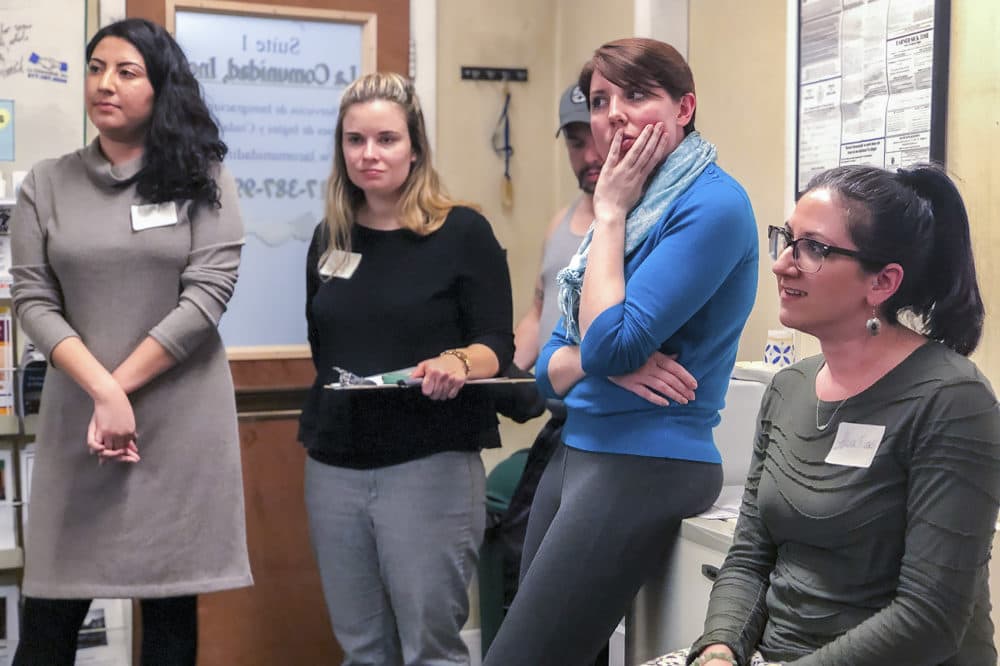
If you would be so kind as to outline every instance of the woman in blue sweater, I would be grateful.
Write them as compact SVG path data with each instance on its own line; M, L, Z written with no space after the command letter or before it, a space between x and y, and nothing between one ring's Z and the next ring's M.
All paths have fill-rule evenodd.
M692 73L678 51L660 41L632 38L604 44L582 70L579 83L590 104L592 133L605 162L594 196L595 220L577 255L560 275L563 318L535 365L539 385L548 396L563 398L569 411L561 446L550 462L534 500L523 554L521 587L487 657L486 666L533 664L577 666L591 662L613 631L645 578L667 557L682 519L708 509L722 485L721 459L712 438L736 356L738 340L755 298L758 268L757 231L751 206L744 189L715 163L715 148L694 130L696 101Z

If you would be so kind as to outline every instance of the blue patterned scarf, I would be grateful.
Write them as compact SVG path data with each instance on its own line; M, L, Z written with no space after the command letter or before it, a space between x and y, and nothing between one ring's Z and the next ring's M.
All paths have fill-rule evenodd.
M714 145L704 140L698 132L694 131L687 135L659 168L639 202L627 216L625 227L625 257L642 243L653 228L663 217L670 206L716 158L716 150ZM556 275L559 286L559 306L563 316L567 336L576 344L580 343L578 316L581 290L593 231L592 224L571 262Z

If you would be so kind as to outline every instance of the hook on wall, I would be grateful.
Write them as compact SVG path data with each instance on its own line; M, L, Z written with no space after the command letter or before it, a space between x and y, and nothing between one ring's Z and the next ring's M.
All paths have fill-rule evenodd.
M469 66L461 66L461 80L481 81L512 82L528 82L528 70L525 68L504 68Z

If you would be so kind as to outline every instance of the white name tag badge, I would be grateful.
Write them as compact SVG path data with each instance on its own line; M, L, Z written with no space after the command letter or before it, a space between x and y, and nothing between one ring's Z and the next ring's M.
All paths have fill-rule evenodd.
M324 263L319 269L321 275L328 278L333 277L347 279L351 277L359 265L362 258L361 254L353 252L347 252L340 250L333 250L329 255Z
M173 201L157 204L135 205L131 206L131 221L133 231L140 231L153 228L175 225L178 221L176 205Z
M876 425L842 422L839 426L833 445L825 460L826 463L862 468L869 468L880 446L885 430L885 425Z

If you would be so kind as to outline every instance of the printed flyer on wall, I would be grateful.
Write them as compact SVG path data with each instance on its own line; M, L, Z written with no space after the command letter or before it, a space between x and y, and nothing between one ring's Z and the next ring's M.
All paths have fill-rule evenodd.
M839 0L800 0L798 151L798 189L803 190L814 174L839 165L864 164L892 169L932 159L932 111L934 106L935 0L873 0L862 3L843 3Z
M0 415L14 414L14 368L13 321L10 307L0 307Z

